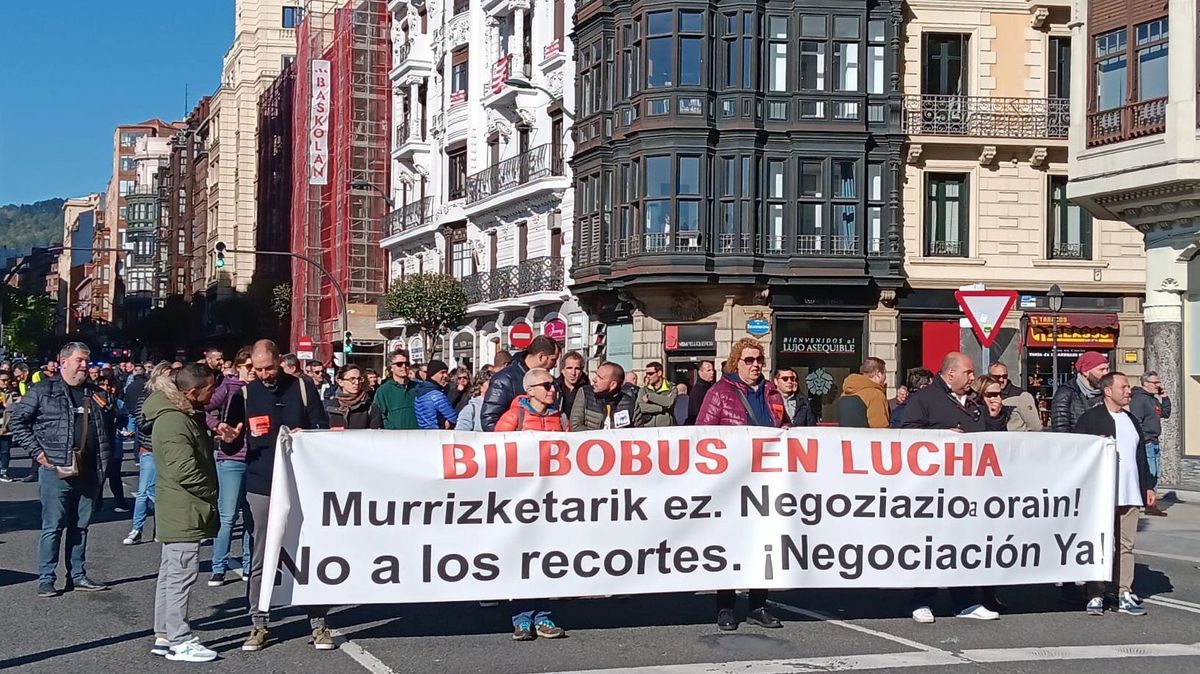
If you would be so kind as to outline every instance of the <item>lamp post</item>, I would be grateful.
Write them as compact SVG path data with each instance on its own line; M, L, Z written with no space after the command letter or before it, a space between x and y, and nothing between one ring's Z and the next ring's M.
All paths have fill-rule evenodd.
M351 189L370 189L375 191L385 202L388 206L389 210L395 210L395 205L393 200L384 190L367 180L359 179L353 180L348 184Z
M542 86L533 84L529 81L521 78L511 77L505 81L505 85L520 91L539 91L545 94L552 100L561 100L561 98ZM575 120L574 114L563 106L562 111L563 116L573 123Z
M1064 295L1058 284L1053 284L1050 288L1047 294L1048 305L1052 315L1052 395L1057 392L1058 382L1058 318L1062 308Z

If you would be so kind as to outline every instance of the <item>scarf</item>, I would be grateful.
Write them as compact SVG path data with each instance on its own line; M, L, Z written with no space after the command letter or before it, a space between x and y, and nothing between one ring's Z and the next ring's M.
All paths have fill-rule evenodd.
M358 394L351 396L345 393L344 390L339 389L336 399L339 408L347 413L355 409L365 401L367 396L366 387L360 386L360 390Z
M1077 384L1083 395L1087 398L1093 398L1101 395L1101 391L1092 387L1089 383L1085 375L1081 374L1077 374Z

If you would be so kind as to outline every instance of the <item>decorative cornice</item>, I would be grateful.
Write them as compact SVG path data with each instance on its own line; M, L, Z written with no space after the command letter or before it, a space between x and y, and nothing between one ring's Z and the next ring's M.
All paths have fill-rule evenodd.
M1030 25L1036 29L1041 29L1045 24L1049 16L1049 8L1045 6L1039 6L1035 5L1031 9Z
M1046 162L1048 154L1048 149L1045 147L1034 147L1031 153L1030 160L1030 166L1037 169L1044 169L1046 166Z
M911 164L917 164L921 159L923 151L923 145L914 143L909 145L907 153L907 161Z
M989 145L983 147L979 156L979 164L982 166L987 166L992 165L995 161L997 153L997 147Z

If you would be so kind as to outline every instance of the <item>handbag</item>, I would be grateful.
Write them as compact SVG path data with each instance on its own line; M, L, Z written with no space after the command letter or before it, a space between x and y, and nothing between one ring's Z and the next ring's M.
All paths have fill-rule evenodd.
M80 473L80 467L82 460L82 450L75 448L71 448L69 455L69 461L66 465L54 466L56 476L60 479L64 479L78 477ZM83 402L83 434L80 445L87 448L88 436L90 429L90 408L89 399L85 396Z

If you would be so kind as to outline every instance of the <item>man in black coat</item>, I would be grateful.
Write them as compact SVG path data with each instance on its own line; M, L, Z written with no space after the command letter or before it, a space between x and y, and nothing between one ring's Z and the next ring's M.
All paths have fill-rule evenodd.
M1054 432L1075 432L1075 425L1082 414L1101 403L1102 395L1098 388L1098 382L1109 373L1109 364L1107 356L1094 351L1089 351L1081 355L1075 362L1076 377L1071 381L1056 388L1051 404L1050 430Z
M716 372L714 360L702 360L699 365L696 382L689 392L689 405L686 425L694 425L699 413L700 408L708 391L716 381Z
M975 378L973 359L963 353L951 352L945 356L940 371L931 384L910 395L904 414L902 428L951 430L960 433L985 431L984 411L971 394L970 387ZM982 600L979 587L951 587L950 592L958 617L992 621L999 617L999 603L990 591ZM914 590L912 618L919 623L933 623L932 603L938 588L922 588Z
M559 352L558 343L553 339L544 335L540 335L534 338L526 350L515 355L510 363L492 377L480 411L481 426L485 432L492 432L497 421L510 407L514 399L524 393L524 376L530 369L537 368L552 370L557 364Z
M1130 591L1134 576L1134 547L1140 513L1143 506L1154 507L1157 499L1147 458L1145 436L1135 416L1126 409L1132 397L1131 385L1125 374L1114 372L1103 376L1098 383L1103 399L1102 404L1093 407L1080 416L1075 428L1075 433L1114 438L1118 452L1117 494L1114 531L1113 580L1118 590L1117 601L1119 613L1137 616L1146 614L1139 598ZM1089 600L1086 609L1089 615L1104 616L1106 582L1088 582Z

